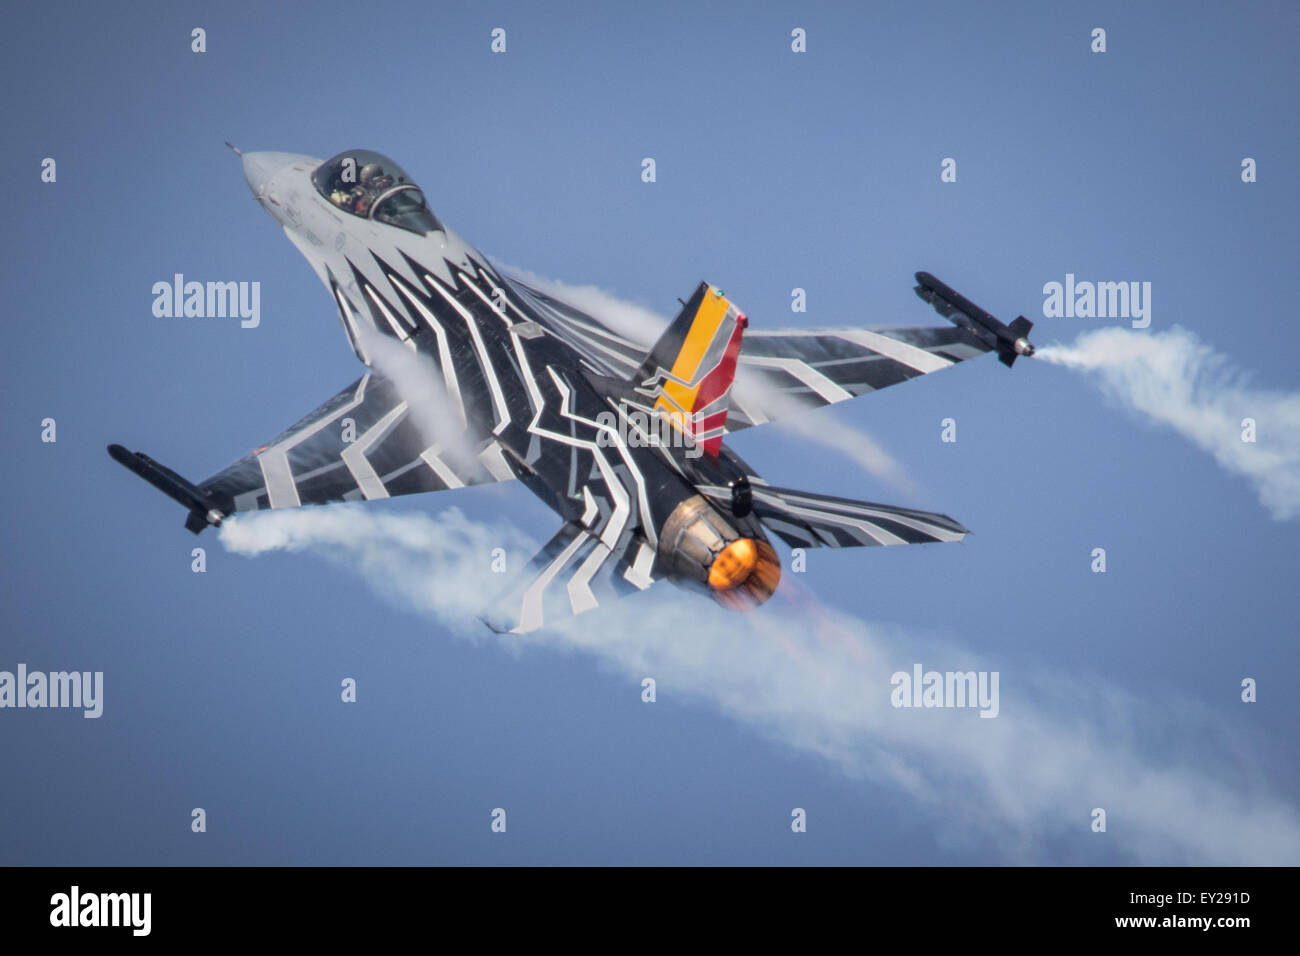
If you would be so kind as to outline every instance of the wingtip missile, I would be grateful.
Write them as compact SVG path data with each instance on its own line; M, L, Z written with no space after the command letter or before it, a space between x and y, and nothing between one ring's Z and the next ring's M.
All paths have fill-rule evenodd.
M187 529L197 534L209 526L220 526L226 515L214 500L186 479L142 453L132 451L119 444L111 444L107 449L110 456L124 466L176 501L189 509L185 525Z
M914 274L917 284L914 290L919 297L954 324L968 329L998 353L999 360L1010 368L1019 356L1034 356L1035 348L1027 338L1034 324L1022 314L1009 324L1003 322L927 272L920 271Z

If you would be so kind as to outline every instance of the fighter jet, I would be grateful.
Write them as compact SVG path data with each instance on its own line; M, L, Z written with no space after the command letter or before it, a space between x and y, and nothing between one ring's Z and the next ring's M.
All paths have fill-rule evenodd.
M237 512L378 499L518 479L558 515L562 526L483 617L497 630L527 632L667 580L740 611L766 602L780 582L780 561L767 532L798 548L892 545L961 540L968 530L946 515L777 487L765 481L725 443L731 433L903 382L993 351L1007 367L1033 351L1025 316L1006 325L924 271L916 273L916 293L953 324L945 326L813 331L756 329L723 290L701 281L653 344L548 292L499 268L440 220L413 179L391 159L370 150L348 150L326 160L278 152L240 152L247 185L324 282L364 374L267 444L196 485L140 452L109 445L111 456L187 508L186 527L195 534ZM411 358L405 373L394 372L393 355Z

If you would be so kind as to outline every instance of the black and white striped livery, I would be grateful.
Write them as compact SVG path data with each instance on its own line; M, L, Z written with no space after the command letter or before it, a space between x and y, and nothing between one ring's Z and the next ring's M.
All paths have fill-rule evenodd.
M366 367L364 374L265 445L196 485L145 455L112 445L113 457L188 508L186 526L196 532L238 512L378 499L518 479L558 514L562 526L483 618L499 630L529 631L667 578L736 609L766 601L779 581L780 564L764 530L797 547L857 547L961 540L967 530L945 515L770 487L719 439L729 433L899 383L994 350L1004 359L1030 353L1027 319L1005 326L925 273L917 274L923 296L955 324L939 328L844 329L819 331L754 329L722 291L702 283L667 330L645 328L639 336L500 270L434 216L414 182L391 159L358 149L322 161L290 154L242 153L249 186L325 283L349 344Z
M768 486L753 478L753 484L753 507L765 526L792 547L827 547L834 548L960 541L970 532L947 515ZM729 496L726 488L704 486L700 489L711 497L722 500Z

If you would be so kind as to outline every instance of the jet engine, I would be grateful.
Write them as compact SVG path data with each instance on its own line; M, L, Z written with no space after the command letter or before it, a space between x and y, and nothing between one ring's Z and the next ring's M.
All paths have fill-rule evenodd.
M780 579L780 561L756 522L748 522L744 532L738 531L702 496L697 494L681 502L668 517L659 533L659 558L668 565L674 582L706 592L723 606L733 610L749 610L762 604L773 594Z

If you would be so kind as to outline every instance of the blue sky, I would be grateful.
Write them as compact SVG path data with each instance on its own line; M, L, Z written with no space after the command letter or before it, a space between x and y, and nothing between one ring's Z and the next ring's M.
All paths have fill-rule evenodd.
M657 5L654 9L524 4L160 5L116 9L56 3L13 10L1 71L13 97L7 127L12 172L3 269L12 362L5 390L5 593L0 668L104 670L105 714L0 710L0 757L13 772L0 793L0 862L31 864L382 863L1081 863L1274 861L1259 846L1296 847L1300 755L1294 612L1295 522L1275 519L1243 479L1066 369L1025 360L1009 372L989 358L818 413L870 435L901 463L914 489L900 492L786 430L743 433L733 446L772 483L947 512L976 532L962 545L815 553L797 583L806 600L723 619L670 587L662 597L688 610L680 637L765 681L774 625L818 662L817 621L864 633L885 671L978 662L1002 675L1002 717L947 714L970 753L947 751L913 711L901 736L855 721L831 747L802 718L805 698L766 711L675 647L653 705L640 701L642 641L626 613L592 619L577 638L510 646L373 591L355 568L308 553L241 557L183 531L181 511L107 458L109 441L141 449L197 481L262 443L360 374L320 281L250 196L236 159L221 144L328 156L353 147L392 155L419 181L439 217L494 258L567 283L593 285L667 315L701 278L723 287L759 327L937 324L910 289L912 272L925 268L1004 319L1028 314L1040 346L1123 322L1042 317L1043 284L1065 278L1151 281L1154 335L1180 324L1272 392L1294 393L1296 216L1293 42L1300 17L1291 5L1091 4L1085 13L1043 5ZM260 281L262 324L154 318L150 287L179 271L196 280ZM545 540L556 520L520 486L378 504L413 519L456 505L471 521ZM1074 766L1026 768L981 738L983 725L1051 752L1116 760L1099 776ZM1125 768L1166 771L1159 788L1121 790ZM925 778L919 788L882 769L893 758ZM1094 806L1112 807L1105 835L1088 829ZM998 784L1042 786L1019 806ZM190 808L208 810L208 833L190 833ZM358 679L358 703L339 702L342 677ZM1108 573L1089 573L1092 548L1107 548ZM492 808L508 809L508 833L489 832ZM1239 702L1245 676L1259 679L1259 702ZM790 832L791 808L808 809L808 833ZM942 418L958 419L959 441L939 442ZM491 28L507 30L507 53L489 53ZM807 289L808 313L790 312L791 288ZM1107 53L1089 53L1089 32L1107 29ZM939 182L942 158L958 160L958 182ZM1244 156L1257 158L1259 182L1240 182ZM194 546L207 548L208 572L190 573ZM807 54L790 52L792 28L807 29ZM207 29L207 53L189 51L193 27ZM39 182L45 156L57 159L57 183ZM656 158L658 182L640 182L644 156ZM45 417L57 419L57 443L39 441ZM863 671L863 698L889 693Z

